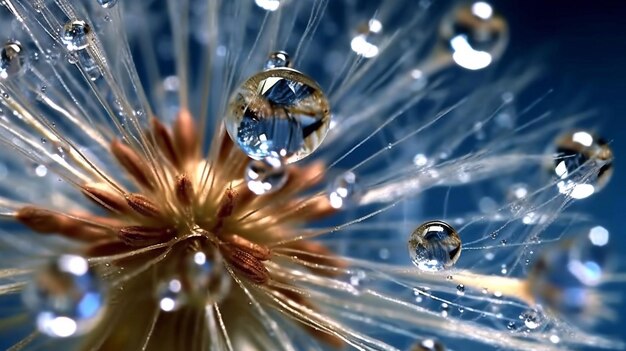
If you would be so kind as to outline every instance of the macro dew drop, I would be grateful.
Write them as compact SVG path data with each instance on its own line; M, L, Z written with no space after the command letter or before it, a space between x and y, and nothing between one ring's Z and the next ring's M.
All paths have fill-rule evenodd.
M418 342L413 345L409 350L410 351L445 351L446 349L444 344L437 340L433 339L425 339L423 340Z
M75 255L61 255L37 272L29 286L24 290L23 299L27 307L34 313L38 330L42 333L54 338L63 338L85 334L95 327L103 314L106 303L103 289L98 279L90 268L86 259Z
M268 194L279 190L286 182L288 178L286 168L281 159L274 157L267 157L261 160L251 160L246 167L244 177L246 183L250 191L258 195Z
M73 20L66 23L63 28L61 35L61 39L67 50L72 51L76 51L85 49L89 44L91 32L91 28L89 24L82 20Z
M178 310L182 306L187 303L188 297L185 293L183 289L183 285L180 279L176 278L171 279L167 280L160 283L157 289L157 293L158 303L161 310L165 312L170 312Z
M452 58L459 66L471 70L483 69L488 66L503 53L508 41L508 25L505 19L496 13L489 3L481 1L463 4L455 8L447 18L443 20L440 30L440 35L444 44L452 54Z
M225 126L232 140L250 157L258 161L269 156L281 158L287 163L295 162L307 156L319 147L328 132L331 118L329 102L319 85L303 73L288 67L279 67L262 71L252 76L236 89L229 103L225 118Z
M358 182L357 176L352 172L348 171L338 176L333 182L328 194L331 207L338 209L344 208L358 203L361 193L361 189Z
M612 150L604 140L586 131L579 130L561 135L555 142L556 147L555 151L556 155L553 166L553 171L558 179L557 186L560 193L565 194L575 199L583 199L602 189L610 180L612 173Z
M537 303L551 314L556 315L573 324L584 326L592 324L595 320L598 312L602 309L602 302L596 287L601 284L611 265L611 257L609 247L609 232L601 226L595 226L584 233L571 239L565 239L557 245L545 250L533 265L529 275L529 288Z
M428 221L423 224L413 231L409 238L408 245L409 253L413 264L423 271L433 272L440 271L451 268L455 264L459 257L461 252L461 240L457 232L448 224L442 221Z
M16 41L7 41L3 46L0 52L0 79L5 79L19 75L23 70L25 64L25 60L24 51L20 43Z
M218 251L213 252L209 255L202 251L197 251L188 255L186 258L185 272L183 276L187 281L187 285L190 290L189 295L196 299L203 304L210 302L220 302L228 293L231 286L231 279L226 269L225 269L223 260Z
M97 0L99 5L107 9L114 7L118 2L118 0Z
M270 54L269 58L266 62L264 67L266 70L271 69L289 67L291 66L291 61L289 56L286 52L282 51L278 51Z
M365 58L372 58L378 55L380 51L380 44L382 37L382 31L383 27L381 22L374 18L358 26L356 35L352 39L350 44L352 51Z

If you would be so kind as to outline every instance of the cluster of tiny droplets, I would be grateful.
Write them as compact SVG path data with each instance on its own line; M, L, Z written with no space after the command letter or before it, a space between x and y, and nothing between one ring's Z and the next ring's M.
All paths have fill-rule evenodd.
M514 294L530 307L520 312L518 320L509 320L502 326L512 333L532 335L535 330L548 330L547 323L551 317L561 318L572 325L585 327L591 323L597 298L596 291L606 273L609 232L601 226L595 226L574 239L555 245L537 258L529 268L527 292L491 291L485 286L490 283L470 279L471 274L455 267L463 259L461 248L470 227L461 221L458 229L454 223L446 218L419 223L404 236L410 259L416 269L405 284L413 284L417 303L425 296L436 296L410 279L421 279L457 298L484 295L496 300L507 294ZM296 66L286 51L271 52L262 66L233 90L223 116L224 126L233 143L249 158L240 176L247 189L260 199L270 198L292 182L290 169L306 163L321 148L335 121L331 101L320 84ZM107 304L108 287L88 259L75 255L61 254L40 267L23 291L23 303L32 313L32 319L38 331L54 340L88 334L99 327L109 308ZM411 71L414 79L438 73L453 64L468 70L480 70L488 67L501 56L508 39L507 23L488 3L480 1L456 7L443 21L431 66L427 69ZM612 153L608 144L591 132L576 129L561 135L555 139L548 168L554 178L553 187L569 201L586 198L603 188L611 176ZM215 250L187 250L183 255L182 268L160 280L154 293L160 310L169 313L200 302L209 306L223 301L234 288L227 256ZM96 30L86 19L70 19L58 29L59 38L67 53L68 61L82 69L91 82L100 82L105 79L95 59ZM351 211L375 202L368 202L378 188L364 182L356 169L341 171L322 192L330 207L337 211ZM382 21L375 17L363 22L355 31L349 46L359 60L373 60L382 53L389 38ZM8 40L2 47L0 54L0 77L3 85L26 74L32 56L18 40ZM508 190L509 215L521 217L524 224L542 224L542 208L527 208L533 191L525 184L517 183ZM172 233L156 228L125 227L118 232L127 241L152 241ZM415 340L406 350L446 350L443 342L426 335L408 333ZM237 237L231 243L250 248L243 257L248 260L268 260L256 244ZM146 217L158 217L150 204L139 198L128 202L135 211ZM256 0L256 5L269 12L277 11L284 2L276 0ZM354 287L366 285L370 273L349 270ZM455 309L461 313L467 308L450 300L441 304L441 314L445 317ZM413 160L416 170L429 170L430 160L420 152ZM191 185L178 178L182 194L177 200L182 204L194 202L183 192ZM118 0L97 0L98 4L107 11L118 9ZM48 169L41 164L36 171L37 177L45 177ZM35 230L47 224L22 221ZM559 335L547 333L550 343L559 343ZM384 256L407 256L405 248ZM508 266L502 265L502 275L508 274ZM168 86L179 84L170 78ZM445 278L443 283L437 279L442 273ZM488 314L498 316L500 311L493 311ZM4 106L11 107L6 96ZM423 174L434 177L432 170Z

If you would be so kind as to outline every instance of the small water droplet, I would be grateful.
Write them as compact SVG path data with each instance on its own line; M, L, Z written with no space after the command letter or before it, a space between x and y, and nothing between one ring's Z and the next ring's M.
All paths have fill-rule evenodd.
M451 268L459 258L461 250L461 241L458 234L451 226L444 222L440 221L430 221L423 224L414 231L411 235L408 243L409 253L414 265L416 265L420 270L433 272Z
M235 92L231 98L225 120L226 129L233 140L249 157L259 160L269 156L282 158L288 163L294 162L307 156L320 146L328 131L331 117L329 103L321 89L311 78L295 70L288 68L276 68L257 73L244 82Z
M540 314L535 311L531 310L525 312L520 315L520 319L523 320L524 324L528 329L533 330L537 329L542 323L542 318Z
M410 351L445 351L446 349L444 345L440 342L438 340L430 339L425 339L413 345L409 350Z
M23 296L25 304L35 313L37 325L40 332L52 337L67 337L84 334L94 328L102 315L105 308L105 300L102 288L97 278L92 272L86 259L73 255L62 255L48 264L39 271L24 292Z
M76 51L84 49L89 45L89 37L91 34L91 27L85 21L81 20L73 20L66 23L63 28L62 32L61 37L63 43L69 51Z
M602 139L586 131L575 131L564 134L556 140L556 156L553 170L558 180L557 185L559 192L567 195L575 199L583 199L599 191L607 184L611 177L613 169L612 164L613 153L608 144Z
M289 55L283 51L278 51L270 54L268 59L265 64L265 69L272 69L279 68L290 67L291 63Z
M455 8L448 18L444 19L440 31L440 35L443 41L452 54L453 60L461 67L472 70L482 69L489 66L494 60L500 57L506 47L508 40L508 24L504 18L495 13L490 4L481 1L470 4L463 4Z
M24 55L24 51L20 43L16 41L7 41L2 47L0 51L0 79L6 79L12 77L17 76L23 72L24 70L26 60Z
M280 0L255 0L256 5L261 8L267 11L271 11L272 12L278 10L280 6L281 5Z
M379 47L382 40L382 31L383 27L381 22L376 19L370 19L370 20L362 24L357 28L357 32L351 41L351 48L356 54L366 58L371 58L378 55L380 51Z
M271 157L266 157L265 159L259 160L251 160L248 164L245 171L245 180L250 191L258 195L268 194L279 190L286 182L288 177L287 175L286 168L279 158Z
M102 7L107 9L110 8L114 7L118 2L118 0L97 0L98 2Z
M333 182L328 194L331 207L339 209L351 206L357 204L362 192L357 180L357 176L352 172L345 172L338 176Z
M458 284L456 288L457 290L457 295L462 296L465 294L465 286L463 284L459 284L459 286Z

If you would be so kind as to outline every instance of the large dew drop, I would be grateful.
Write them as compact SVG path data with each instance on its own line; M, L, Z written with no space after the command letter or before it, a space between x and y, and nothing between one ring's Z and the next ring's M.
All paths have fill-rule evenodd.
M42 333L52 337L67 337L85 334L95 327L103 314L105 303L103 291L99 281L90 269L87 261L83 257L72 255L63 255L44 267L35 276L32 282L25 290L23 295L24 303L35 313L38 330Z
M554 172L558 179L557 185L559 192L567 195L575 199L581 199L589 196L602 189L608 182L612 174L612 151L606 142L591 133L584 131L575 131L564 134L556 140L556 157L554 161Z
M331 118L329 104L320 87L309 77L293 69L282 67L259 72L248 79L237 89L231 99L225 118L226 129L233 140L250 158L260 160L270 156L280 158L289 164L307 156L320 146L328 131Z
M22 72L24 67L25 59L22 46L19 42L15 41L10 41L5 43L0 51L0 79L5 79L16 76Z
M580 325L587 325L593 323L597 313L601 308L601 303L596 289L606 275L610 265L609 244L609 233L604 227L596 226L574 239L564 240L558 245L546 250L534 264L529 276L530 290L538 304L550 313L561 317L572 323Z
M186 257L186 263L183 278L190 290L188 295L192 298L203 304L221 301L228 293L231 287L231 279L224 265L223 257L216 251L210 252L210 255L202 251L197 251L190 254Z
M418 227L411 235L408 242L408 247L410 256L413 262L420 270L424 271L435 272L450 268L454 265L460 256L461 248L461 241L459 235L451 226L444 222L440 221L429 221Z
M490 65L493 61L501 56L508 42L508 26L506 20L495 12L490 4L482 1L460 5L443 21L440 30L441 38L452 54L452 59L461 67L472 70L482 69Z
M84 49L89 45L89 43L91 32L91 28L89 24L82 20L73 20L65 24L62 30L61 37L63 43L69 51L76 51Z

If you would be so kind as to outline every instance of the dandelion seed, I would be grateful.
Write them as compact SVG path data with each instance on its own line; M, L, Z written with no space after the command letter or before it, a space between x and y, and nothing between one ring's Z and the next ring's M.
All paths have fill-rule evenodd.
M611 276L610 233L595 222L580 234L573 230L590 224L586 216L569 212L568 204L600 191L609 180L613 155L609 146L591 133L572 127L580 117L546 118L546 96L525 107L518 97L538 75L533 66L522 72L496 68L509 40L508 22L491 4L483 1L452 6L427 2L281 1L65 1L3 0L0 10L6 41L0 50L0 214L5 223L0 231L0 347L13 349L164 350L429 350L462 349L559 350L583 347L616 348L622 343L597 335L591 326L607 314L602 286Z

